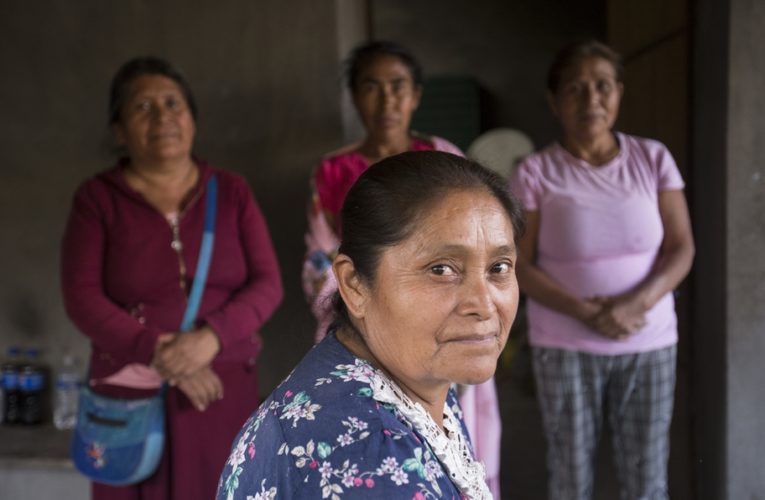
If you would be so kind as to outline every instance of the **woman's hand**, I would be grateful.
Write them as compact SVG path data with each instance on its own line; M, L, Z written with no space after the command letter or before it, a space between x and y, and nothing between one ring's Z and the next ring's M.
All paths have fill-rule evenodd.
M645 314L646 309L643 303L636 294L630 293L612 297L595 296L590 301L601 305L600 311L587 322L593 329L610 338L623 339L634 333L646 324Z
M174 385L182 379L193 374L210 363L220 350L220 342L214 331L210 327L206 326L199 329L184 333L164 334L158 339L152 365L170 385Z
M221 381L208 365L188 376L183 378L178 381L177 388L185 394L197 410L201 411L205 411L210 404L218 400L223 398L223 386Z

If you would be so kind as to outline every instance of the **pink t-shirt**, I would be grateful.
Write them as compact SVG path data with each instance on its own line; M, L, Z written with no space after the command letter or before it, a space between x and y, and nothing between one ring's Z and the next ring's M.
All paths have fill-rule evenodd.
M663 240L663 228L658 206L659 191L680 190L685 186L680 173L668 149L657 141L616 133L621 153L605 165L594 167L572 155L557 143L525 159L516 169L511 180L511 189L526 210L540 212L540 225L537 246L536 265L569 291L582 298L598 295L614 295L626 292L643 280L652 268ZM530 299L526 302L531 345L610 355L650 351L677 343L676 319L673 295L668 293L646 314L646 326L625 340L614 340L602 336L574 318L558 313Z

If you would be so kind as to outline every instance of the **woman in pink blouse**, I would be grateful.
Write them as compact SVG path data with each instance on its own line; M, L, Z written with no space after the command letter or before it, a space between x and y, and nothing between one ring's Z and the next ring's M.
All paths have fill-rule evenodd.
M525 159L515 171L511 183L526 212L527 230L520 243L517 279L528 297L527 312L537 389L548 444L549 498L559 500L590 500L594 489L593 469L596 448L605 419L609 419L621 499L667 499L667 463L674 392L677 325L672 292L689 272L695 251L681 175L668 149L660 142L613 131L623 90L621 61L613 50L599 42L584 42L562 49L548 73L548 99L563 131L562 140Z
M357 178L373 163L393 155L407 151L437 150L464 156L458 148L447 140L410 131L411 118L419 103L422 91L422 68L408 49L391 41L374 41L354 48L346 62L346 82L366 132L364 139L327 155L315 169L312 181L312 198L308 216L307 251L302 274L304 291L317 321L316 342L324 337L332 320L331 298L338 286L330 267L339 247L342 230L339 215L346 195ZM494 380L475 386L465 386L460 395L466 422L479 459L485 462L489 482L495 497L499 498L499 468L501 423Z
M261 345L257 333L282 299L282 285L278 265L264 219L245 181L236 175L213 167L192 156L197 108L187 82L168 62L154 58L141 58L129 61L116 73L111 86L110 121L114 136L127 154L116 166L85 181L75 195L62 245L62 286L66 310L74 323L91 340L90 383L95 391L127 398L153 394L163 380L171 384L166 397L167 439L163 457L156 474L141 483L126 487L114 487L93 483L93 499L125 500L208 499L215 494L219 472L225 463L229 444L244 420L258 405L255 363ZM203 229L207 180L214 174L219 181L215 240L207 282L193 331L178 333L196 267Z

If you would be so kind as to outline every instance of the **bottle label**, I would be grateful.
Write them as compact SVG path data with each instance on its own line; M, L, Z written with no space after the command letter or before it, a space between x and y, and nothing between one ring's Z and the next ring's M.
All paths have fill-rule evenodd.
M14 371L7 371L2 374L2 387L7 390L14 390L18 388L19 378L17 373Z
M26 392L31 392L38 391L42 390L44 384L44 380L42 374L38 373L26 373L19 376L18 385L21 391Z

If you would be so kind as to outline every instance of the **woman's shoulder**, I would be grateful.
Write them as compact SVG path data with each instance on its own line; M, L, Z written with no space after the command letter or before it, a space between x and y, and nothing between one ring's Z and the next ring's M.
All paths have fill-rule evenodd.
M299 491L314 499L328 486L337 494L349 488L372 489L384 464L403 463L403 459L390 443L412 438L409 430L387 409L373 399L369 382L373 369L366 363L340 351L341 346L330 336L312 349L295 369L250 418L240 433L232 450L221 484L231 491L238 490L241 484L249 484L246 488L258 487L261 482L275 480L267 489L273 487L284 497L300 497Z
M197 163L200 169L202 182L206 182L214 175L217 179L219 188L228 189L238 189L245 188L249 190L249 184L242 174L227 169L212 165L204 160L197 160Z
M668 171L672 171L677 170L677 166L673 156L665 144L655 139L648 138L621 133L617 133L622 147L624 149L626 158L633 164L641 167L652 172L657 176L661 176Z
M100 171L88 177L79 184L74 195L75 200L80 199L87 199L94 203L101 204L114 197L115 194L126 190L127 185L122 177L121 166L117 165Z
M534 176L542 176L546 170L552 169L565 168L565 159L562 155L563 149L558 142L552 142L543 148L527 155L520 159L516 167L513 169L515 173Z
M320 184L327 185L334 185L345 180L350 179L355 180L356 177L368 167L367 162L358 150L360 143L356 142L342 147L323 156L314 171L315 180Z
M246 207L255 199L255 195L249 181L240 173L227 169L211 165L205 161L197 160L201 174L200 183L207 184L212 176L215 176L217 182L218 202L220 207Z
M669 153L667 146L657 139L649 138L617 132L617 136L622 147L627 149L628 153L633 156L636 154L644 155L650 158L654 158L658 156L664 155Z
M444 138L434 135L426 134L416 131L411 131L412 141L413 139L412 149L416 151L421 150L432 150L445 152L455 154L459 156L465 156L463 151L457 146L448 140Z
M362 143L357 141L343 146L328 153L324 154L321 158L320 163L328 165L344 165L350 163L355 163L363 159L359 149Z

